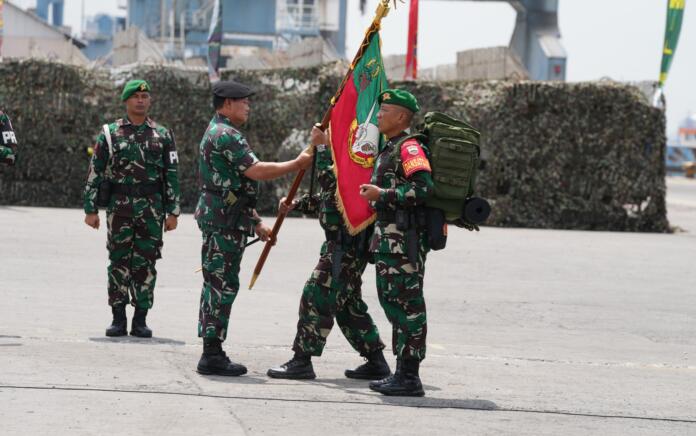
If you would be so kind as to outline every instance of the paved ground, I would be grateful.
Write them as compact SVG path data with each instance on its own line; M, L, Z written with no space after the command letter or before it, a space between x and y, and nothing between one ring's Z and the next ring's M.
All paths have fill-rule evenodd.
M0 434L240 434L351 434L696 435L696 181L669 179L669 203L671 223L688 231L667 235L484 228L480 233L452 232L448 250L430 255L426 280L429 323L428 356L421 369L428 396L421 399L386 398L367 390L365 383L344 379L342 370L362 363L337 330L332 334L323 357L315 360L316 382L273 381L264 375L267 368L288 360L302 284L315 261L322 234L313 220L288 219L279 242L254 290L241 292L233 308L227 352L250 368L248 376L230 379L200 376L193 371L201 350L195 331L200 283L198 269L199 235L191 216L183 216L178 231L167 235L154 306L148 321L157 336L152 340L108 339L102 335L110 319L105 290L105 230L93 231L82 224L82 213L76 210L0 207ZM364 293L383 335L388 337L389 327L375 297L374 268L367 269ZM241 282L246 284L261 247L251 246L242 265Z

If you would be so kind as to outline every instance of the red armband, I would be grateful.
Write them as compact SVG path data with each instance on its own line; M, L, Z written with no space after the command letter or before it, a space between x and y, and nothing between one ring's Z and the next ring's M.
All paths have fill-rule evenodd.
M408 139L401 147L401 153L402 167L407 178L414 173L420 171L432 172L430 164L421 145L414 139Z

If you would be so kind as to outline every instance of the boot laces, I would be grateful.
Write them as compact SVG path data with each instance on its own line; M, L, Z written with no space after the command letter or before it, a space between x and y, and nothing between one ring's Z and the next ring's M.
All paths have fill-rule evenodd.
M283 366L287 368L291 368L293 367L307 364L306 359L301 357L294 356L294 357L284 364Z

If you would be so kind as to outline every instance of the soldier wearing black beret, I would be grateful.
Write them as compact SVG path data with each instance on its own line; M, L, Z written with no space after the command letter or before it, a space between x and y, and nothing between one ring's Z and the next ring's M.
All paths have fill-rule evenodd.
M250 98L255 93L249 86L233 81L221 81L213 85L213 103L216 113L210 122L200 144L199 159L199 184L200 194L195 216L203 237L201 256L203 280L199 314L198 335L203 338L203 353L196 368L199 373L229 376L238 376L248 372L245 366L231 361L222 349L222 343L226 338L231 308L239 288L239 269L248 236L256 234L263 242L269 239L272 230L260 219L255 209L258 192L258 181L274 179L309 167L312 162L312 154L302 151L295 159L284 162L260 162L240 129L250 116Z

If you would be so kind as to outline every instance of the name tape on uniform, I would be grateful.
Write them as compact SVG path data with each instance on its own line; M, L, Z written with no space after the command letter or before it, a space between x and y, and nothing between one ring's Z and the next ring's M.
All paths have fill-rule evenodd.
M15 134L11 131L3 131L2 133L3 143L6 144L15 144L17 143Z

